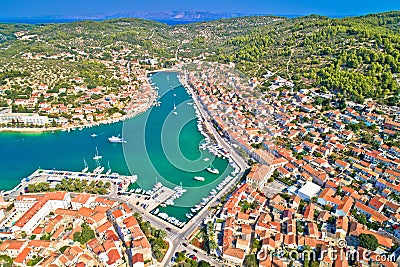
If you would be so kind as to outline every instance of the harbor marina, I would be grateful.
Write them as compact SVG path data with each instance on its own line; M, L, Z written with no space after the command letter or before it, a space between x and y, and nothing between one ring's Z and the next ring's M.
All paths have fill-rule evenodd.
M88 168L84 173L88 174L90 170L100 167L95 175L100 175L99 171L106 172L110 169L109 161L113 172L123 174L129 178L131 172L136 174L138 178L136 182L139 186L130 185L124 193L131 194L130 198L135 198L132 189L146 191L152 190L156 182L156 176L163 186L172 190L177 186L181 186L188 191L178 198L171 200L174 205L159 206L167 199L171 197L173 193L162 196L145 210L153 210L159 208L158 213L165 213L182 222L189 220L186 215L191 213L190 209L201 203L203 198L207 198L213 189L218 191L217 187L234 171L234 163L228 161L229 154L213 142L213 136L207 134L209 130L187 91L180 83L175 74L171 74L168 81L164 73L160 73L151 77L153 83L158 87L161 105L154 106L149 110L123 122L102 125L77 131L36 134L4 133L0 134L0 144L5 152L0 163L0 179L5 186L5 190L15 187L20 181L21 177L26 177L40 166L48 170L54 169L65 169L80 172ZM118 145L111 143L106 139L120 132L122 137L129 142ZM220 174L213 174L206 170L211 164L219 170ZM193 176L200 176L205 178L204 182L194 180ZM179 115L173 115L174 102ZM183 127L179 126L182 120L186 120ZM173 92L169 85L173 85ZM97 137L91 137L95 133Z

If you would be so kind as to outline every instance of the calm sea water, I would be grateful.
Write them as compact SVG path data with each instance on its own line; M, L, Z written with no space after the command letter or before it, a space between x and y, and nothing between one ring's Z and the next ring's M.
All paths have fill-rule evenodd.
M27 176L39 168L79 171L84 168L83 162L85 158L91 170L95 168L95 163L92 159L97 147L99 152L103 157L100 163L107 168L109 164L113 171L124 175L131 174L138 174L138 184L145 189L151 189L157 180L171 188L181 184L188 190L181 198L175 201L176 207L167 207L162 210L182 220L186 220L184 214L211 191L224 178L232 171L226 159L215 157L206 150L199 149L199 145L204 141L204 137L198 130L193 101L179 81L175 73L160 72L151 77L152 82L159 88L159 92L161 105L124 122L67 132L32 134L10 133L0 133L0 188L5 190L10 189L17 185L22 178ZM127 141L125 145L108 143L107 138L120 133ZM205 169L211 164L220 170L219 175L209 173ZM194 180L193 176L203 176L206 180L202 182ZM96 138L90 137L93 133L98 134ZM208 157L210 161L203 161Z

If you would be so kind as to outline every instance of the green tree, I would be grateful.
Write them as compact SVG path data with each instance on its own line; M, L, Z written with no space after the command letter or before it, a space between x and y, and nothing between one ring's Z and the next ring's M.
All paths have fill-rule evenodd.
M61 253L64 253L65 251L69 246L66 245L64 246L59 249Z
M374 235L361 233L358 238L360 243L360 246L370 250L373 251L374 251L378 248L379 244L377 239Z
M202 260L198 263L198 267L211 267L211 264L208 262Z
M4 263L3 264L3 267L10 267L14 265L12 265L13 263L13 259L10 257L6 255L0 255L0 262Z
M185 253L181 252L179 252L176 258L176 262L179 262L177 263L185 261L186 257Z
M85 223L81 224L82 230L81 232L75 232L73 236L73 240L76 242L80 242L82 244L86 244L87 242L95 237L95 234L93 230Z
M251 255L247 255L244 260L244 265L247 267L257 267L258 265L257 261L256 256L255 254L249 254Z
M164 256L164 253L160 250L156 250L155 249L154 254L157 259L157 260L161 260Z
M214 251L218 246L218 245L214 239L211 239L209 242L209 247L210 251Z

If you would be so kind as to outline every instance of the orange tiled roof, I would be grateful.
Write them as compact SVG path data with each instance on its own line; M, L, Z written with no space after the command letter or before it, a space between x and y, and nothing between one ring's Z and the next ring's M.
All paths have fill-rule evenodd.
M25 249L20 252L14 260L13 262L19 264L23 264L27 258L28 254L31 252L31 248L27 247Z

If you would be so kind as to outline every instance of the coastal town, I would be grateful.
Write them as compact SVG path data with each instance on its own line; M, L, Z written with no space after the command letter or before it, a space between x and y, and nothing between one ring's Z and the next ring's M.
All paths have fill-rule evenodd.
M400 218L399 188L400 170L399 149L396 145L399 128L398 110L371 102L364 105L334 102L331 95L321 93L316 89L294 91L291 82L268 72L262 82L270 84L267 91L260 90L260 82L255 79L244 80L230 65L204 65L197 61L198 70L188 70L179 65L181 82L186 86L208 122L214 126L217 135L230 145L247 163L248 171L234 187L227 188L232 192L223 200L210 201L209 210L204 209L181 229L151 214L141 207L154 200L146 195L136 203L137 194L116 194L126 190L130 182L117 182L123 186L97 194L61 192L56 184L62 182L46 172L47 182L53 178L53 190L43 189L37 193L29 192L28 183L38 185L38 180L26 183L25 191L19 186L19 193L2 201L1 238L1 254L18 266L34 265L39 266L170 266L197 261L214 266L317 266L350 266L356 264L395 267L399 258ZM62 177L71 173L60 173ZM307 257L298 257L306 253Z
M157 66L157 60L149 59L126 61L125 57L136 56L131 49L116 51L105 60L104 53L100 52L94 55L95 61L85 61L87 54L83 51L77 49L70 52L63 52L52 55L25 53L20 55L21 59L29 61L30 69L34 70L30 76L24 70L25 66L14 62L3 66L2 72L6 76L0 87L0 131L31 131L51 131L60 130L67 131L125 120L134 116L148 109L153 103L157 96L149 84L146 72L146 68ZM79 65L72 71L66 72L65 67L57 66L57 72L54 73L54 65L50 68L45 63L60 59L64 64L75 63ZM19 32L15 35L20 39L33 38L28 32ZM6 72L11 68L15 70L12 72ZM87 77L90 72L91 77Z
M2 207L12 207L13 217L16 221L12 226L10 220L2 221L2 229L7 228L11 230L1 232L2 241L0 250L2 255L6 255L12 259L13 266L100 266L129 266L139 266L145 263L153 263L152 250L148 239L142 230L138 218L126 204L89 194L74 194L63 192L51 192L41 195L19 195L12 204L8 202L2 202ZM162 237L165 233L158 231L156 235Z
M382 106L371 101L363 105L350 102L340 103L333 101L333 95L321 93L317 88L294 91L291 82L269 72L264 76L269 85L267 92L253 92L259 81L253 78L244 83L237 74L226 65L210 66L199 64L198 70L186 73L187 83L194 88L199 99L222 136L228 139L231 144L243 153L253 165L245 181L216 213L211 227L220 232L215 234L222 257L228 261L241 265L251 260L256 261L261 251L264 258L258 262L259 266L288 266L313 264L310 258L306 263L292 258L286 253L276 255L278 250L295 251L310 250L319 255L313 260L320 266L349 266L357 261L366 265L374 263L378 266L397 266L399 237L400 190L399 186L400 166L398 135L400 129L399 110L395 107ZM343 241L355 251L368 257L352 260L334 255L330 251L343 249ZM375 242L363 242L366 235ZM274 257L264 256L272 251ZM330 252L324 255L321 251Z
M23 29L12 34L16 41L49 45L46 53L37 48L13 55L13 59L0 65L0 132L13 132L5 142L26 145L24 132L45 132L53 139L47 142L36 139L40 156L51 160L54 165L42 170L39 160L25 167L23 155L13 172L34 167L31 174L21 177L9 189L0 191L0 266L23 266L202 267L214 266L235 267L342 267L353 266L395 267L400 265L400 110L396 88L400 81L398 73L387 78L387 88L378 90L382 95L345 95L343 90L329 90L323 85L317 86L311 77L292 78L288 67L294 50L276 51L277 57L286 54L285 74L269 68L256 60L256 52L249 48L254 65L237 62L242 52L225 58L216 52L229 51L230 46L205 49L210 26L194 25L204 35L188 34L185 26L177 26L171 35L178 40L176 45L162 27L145 22L140 31L133 27L141 22L122 19L100 27L101 23L93 25L97 39L84 43L72 29L85 29L84 21L71 28L74 37L58 46L39 35ZM254 36L237 37L243 25L285 23L284 19L254 18L234 26L230 32L218 34L213 42L224 42L230 33L237 39L226 41L234 47L255 41L258 46L269 44L268 38L259 40ZM68 136L74 136L76 144L74 153L68 154L65 146L56 147ZM58 169L56 160L65 161L63 166L74 166L78 162L81 169ZM257 64L257 77L241 71ZM125 122L123 126L111 130L97 126ZM117 32L103 43L102 36L111 28ZM191 168L181 168L175 158L182 157ZM387 56L382 59L387 69L396 60ZM4 159L12 156L13 148L0 151ZM177 136L165 134L166 129L177 129ZM181 133L191 127L194 131L183 138ZM155 115L168 109L162 121ZM230 21L212 26L220 30ZM148 163L150 171L137 175ZM378 51L385 46L371 41ZM55 146L53 153L46 153L49 146ZM313 65L320 64L318 58L312 58ZM79 155L69 161L67 155ZM357 57L350 62L357 66ZM163 136L157 139L158 129ZM170 149L177 144L177 152ZM331 51L324 48L323 55ZM127 34L124 27L132 31Z

